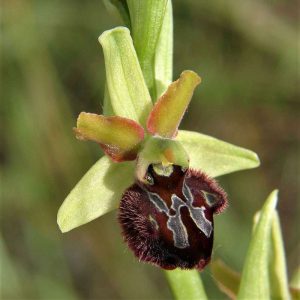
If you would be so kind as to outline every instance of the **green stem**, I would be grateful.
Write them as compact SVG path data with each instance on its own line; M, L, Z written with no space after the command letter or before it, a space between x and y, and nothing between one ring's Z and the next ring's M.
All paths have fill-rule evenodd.
M156 100L157 95L156 94L155 69L155 57L159 38L166 11L168 0L127 0L131 24L131 32L134 44L140 64L145 80L153 101Z
M133 39L134 45L145 81L152 97L153 102L164 92L172 80L173 60L173 25L172 0L126 0L110 0L116 7L119 11L127 25L130 23L130 29ZM166 276L174 295L177 300L198 300L207 299L203 285L199 274L196 270L184 271L178 269L171 271L166 271ZM108 104L110 95L106 90L106 95L104 103L104 109L105 113L109 113L113 108Z
M127 0L131 22L131 30L135 47L144 77L151 95L153 101L164 92L172 80L173 60L173 23L172 4L171 0ZM176 299L181 300L185 299L194 300L207 299L199 273L195 270L189 271L174 270L172 271L166 271L166 276Z
M203 285L199 272L195 270L182 270L177 269L170 271L165 271L165 274L170 285L175 299L180 300L203 300L207 298Z

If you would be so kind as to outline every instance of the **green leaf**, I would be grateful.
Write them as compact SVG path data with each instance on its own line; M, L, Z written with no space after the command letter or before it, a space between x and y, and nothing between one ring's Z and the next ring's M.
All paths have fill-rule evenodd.
M200 277L200 273L195 270L184 270L176 269L171 271L165 271L166 276L170 285L172 291L176 300L203 300L207 299L207 297Z
M166 139L158 137L150 137L145 141L142 151L138 155L136 170L136 176L140 181L144 181L146 172L150 164L162 164L162 169L166 168L167 170L169 166L173 164L182 166L183 167L189 167L189 159L188 155L185 150L180 143L174 140L170 139Z
M158 135L167 138L172 138L177 135L179 125L192 97L195 88L201 82L201 78L193 71L184 71L180 76L180 78L174 82L169 86L167 90L158 100L155 104L151 112L147 121L147 128L149 132L153 135Z
M129 30L124 27L118 27L114 29L106 31L99 37L99 41L103 48L104 54L106 72L107 86L112 107L115 114L119 116L134 120L144 126L149 113L152 107L152 103L138 60L132 41Z
M163 22L157 45L155 53L155 78L156 92L156 96L159 97L166 91L167 87L171 84L172 80L173 68L173 22L172 1L168 0L168 2Z
M288 284L287 271L284 248L279 218L277 211L275 211L273 218L272 224L271 241L271 250L269 270L270 272L271 297L273 299L290 299Z
M278 213L275 211L273 216L271 234L271 244L268 250L269 273L268 282L269 280L271 299L290 299L289 288L288 289L287 277L286 264L279 220ZM222 261L218 260L211 263L211 268L214 278L217 282L221 290L228 295L231 299L235 299L237 294L240 281L240 275L228 267ZM262 214L256 213L254 221L253 232L254 232Z
M261 226L263 215L263 211L259 212L255 214L253 229L253 236L252 240L254 240L257 239L256 243L258 248L260 243L265 245L263 250L256 249L256 254L251 254L260 256L256 260L256 265L253 261L249 263L249 269L252 262L252 274L253 273L260 274L260 285L255 282L251 282L251 277L247 279L244 280L246 287L243 288L253 291L253 286L260 287L261 291L255 291L258 293L266 293L260 295L269 295L270 299L290 299L290 296L288 284L284 247L281 232L279 219L277 211L274 209L271 222L271 229L268 235L262 236L258 236L259 226ZM277 201L277 193L275 190L269 197L267 201ZM267 267L262 277L259 269L255 266L260 266L260 268L264 268L267 263ZM266 231L270 224L268 223L265 228ZM267 273L267 279L264 278ZM241 295L240 299L244 299ZM247 260L249 257L249 252L248 254ZM253 241L252 241L250 247L251 247ZM241 290L242 288L242 282L241 284ZM267 282L263 281L267 280Z
M167 4L167 0L127 0L131 22L131 27L134 44L146 82L153 99L156 99L154 65L155 54L156 48L164 18Z
M221 291L222 291L228 296L232 299L236 299L240 283L240 274L238 273L233 270L222 261L220 260L215 260L217 261L212 261L210 267L212 272L213 278L217 283Z
M216 177L236 171L246 169L256 168L260 163L257 154L251 151L228 143L206 135L195 132L179 130L176 140L182 143L183 146L189 155L190 161L190 167L203 171L212 177Z
M263 207L257 224L254 229L246 258L245 264L243 269L240 287L238 295L238 299L270 299L271 295L269 277L269 258L271 243L271 232L274 213L277 202L277 189L271 193Z
M118 207L123 192L127 188L134 182L134 162L112 163L108 157L102 157L97 163L93 165L89 171L88 171L69 194L63 203L58 212L57 222L62 232L66 232L70 230L93 220Z
M133 160L135 159L141 142L144 138L144 129L138 124L135 121L117 116L106 116L82 112L77 119L77 128L74 128L77 138L83 140L91 140L99 143L107 155L109 155L114 161Z

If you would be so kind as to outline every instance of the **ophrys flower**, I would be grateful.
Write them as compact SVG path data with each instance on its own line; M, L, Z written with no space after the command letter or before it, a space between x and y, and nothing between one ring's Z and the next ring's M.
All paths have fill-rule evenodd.
M100 144L106 155L98 161L71 192L59 210L58 221L61 230L65 232L92 220L115 208L120 207L119 218L126 242L140 260L147 261L168 269L179 267L202 269L208 262L211 255L213 239L213 214L222 211L226 204L226 195L212 178L241 169L252 168L259 164L256 154L250 151L195 132L177 130L190 101L195 88L200 82L200 77L192 71L184 71L178 80L172 83L153 105L141 72L128 30L120 28L102 34L100 38L104 50L107 74L107 82L112 116L83 113L79 115L75 131L78 138L92 140Z

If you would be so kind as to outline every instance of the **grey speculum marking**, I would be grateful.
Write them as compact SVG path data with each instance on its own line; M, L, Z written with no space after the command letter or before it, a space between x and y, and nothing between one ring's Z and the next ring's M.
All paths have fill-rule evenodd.
M182 220L180 211L181 207L187 207L189 211L191 217L194 222L199 229L209 238L213 229L212 224L205 216L204 212L206 207L194 207L193 202L194 198L188 186L184 181L182 192L187 202L185 202L175 194L171 194L171 202L172 200L171 208L175 211L175 215L171 215L170 211L165 202L158 194L154 193L148 192L148 195L150 200L160 212L164 212L168 216L167 227L171 230L173 234L174 246L178 248L185 248L189 246L188 237L188 233L186 228Z
M164 201L158 194L154 193L148 192L149 198L150 200L156 207L160 212L165 212L169 217L169 210L165 202Z
M210 237L212 230L213 230L212 223L206 218L204 213L205 207L194 207L193 204L194 198L189 188L184 181L182 192L187 201L187 206L189 209L190 214L197 227L208 237Z
M180 208L185 206L185 204L179 197L174 194L171 197L172 203L171 208L175 210L175 215L169 216L168 222L167 223L167 227L173 232L174 246L178 248L185 248L189 246L187 229L186 228L182 221L180 212Z

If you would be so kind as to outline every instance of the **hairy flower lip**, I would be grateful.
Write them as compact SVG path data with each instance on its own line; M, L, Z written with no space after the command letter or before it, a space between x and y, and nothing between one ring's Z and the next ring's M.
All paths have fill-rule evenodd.
M153 180L151 184L138 181L124 192L120 205L118 219L122 229L124 240L135 255L141 261L148 262L165 269L171 270L177 268L202 270L210 260L213 243L213 227L209 234L208 227L202 226L213 226L213 215L221 212L225 208L227 201L226 193L219 186L216 181L202 172L190 169L183 169L179 166L174 166L173 172L168 176L156 173L154 167L150 166L148 171ZM205 200L202 190L215 194L219 200L214 204ZM178 199L179 207L175 200L175 194ZM180 229L186 230L186 234Z

